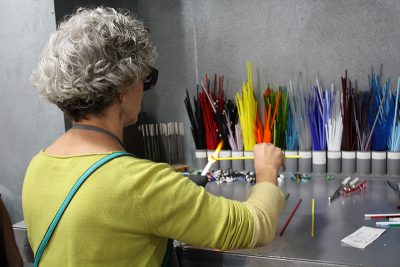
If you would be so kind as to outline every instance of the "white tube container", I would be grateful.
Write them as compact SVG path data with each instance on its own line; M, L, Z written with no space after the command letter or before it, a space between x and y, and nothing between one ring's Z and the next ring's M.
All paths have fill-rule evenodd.
M370 174L371 172L371 151L357 151L356 156L356 169L357 173L362 174Z
M387 173L387 155L386 151L372 151L371 154L371 173L374 174L383 175Z
M400 152L396 152L388 151L387 154L387 174L392 175L400 175Z
M342 173L347 174L354 174L356 170L356 152L354 151L342 151Z
M207 152L206 149L199 149L195 151L196 167L199 169L204 169L204 168L206 165L208 160L207 156Z
M221 160L222 161L219 161L221 171L222 170L227 170L232 168L232 160ZM222 158L231 157L231 150L221 150L219 154L219 157Z
M232 160L232 170L237 171L243 171L245 169L244 166L244 160ZM243 157L244 153L243 150L232 150L231 155L232 153L232 157Z
M312 171L312 152L310 151L299 151L299 155L300 157L298 163L299 161L299 172L302 173L311 173Z
M298 159L296 158L285 158L285 169L287 172L294 173L298 172ZM284 152L285 156L298 156L298 152L297 150L295 151L287 150Z
M338 174L341 172L341 160L342 156L341 155L341 151L328 151L327 154L327 173Z
M312 154L312 161L313 163L312 168L313 172L319 174L326 173L327 160L326 155L326 151L313 151Z
M254 159L245 159L244 162L244 166L246 171L254 171ZM254 155L253 151L244 151L244 157L254 157Z

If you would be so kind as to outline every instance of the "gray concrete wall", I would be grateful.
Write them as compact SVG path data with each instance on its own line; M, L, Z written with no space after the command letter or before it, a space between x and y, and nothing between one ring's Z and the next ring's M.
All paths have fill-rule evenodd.
M61 112L54 106L39 98L35 90L30 84L29 77L37 62L40 53L51 32L55 30L55 19L52 0L37 1L33 0L0 0L0 78L1 84L0 113L0 192L10 214L13 223L22 220L21 195L23 181L25 172L30 160L36 153L54 140L58 135L64 131L63 117Z
M246 60L252 61L256 94L258 97L268 82L274 85L287 84L290 77L301 71L308 81L314 81L317 76L325 86L331 83L340 88L340 78L347 67L350 78L357 79L360 89L369 86L367 77L372 67L379 69L381 63L384 63L383 79L392 78L392 88L397 82L397 75L400 75L400 36L398 32L400 25L400 0L271 0L267 1L211 0L198 1L192 0L172 0L168 1L146 0L138 0L138 15L150 26L154 40L158 48L159 58L156 65L160 70L160 78L156 90L145 94L143 108L159 121L179 120L185 122L186 137L185 144L188 163L192 165L194 147L183 102L185 89L195 90L196 76L202 78L205 73L212 74L216 72L225 75L227 94L231 95L240 90L242 82L246 80Z

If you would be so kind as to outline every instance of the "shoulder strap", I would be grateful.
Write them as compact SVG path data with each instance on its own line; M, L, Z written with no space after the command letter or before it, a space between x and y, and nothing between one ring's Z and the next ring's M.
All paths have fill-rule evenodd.
M69 204L71 200L77 191L90 175L103 165L108 162L115 158L130 154L126 152L115 152L104 157L95 163L88 169L83 173L81 177L77 180L73 186L63 202L60 207L49 226L35 254L34 263L34 267L38 267L39 265L40 259L55 229L65 210Z
M174 249L173 240L169 238L167 244L166 252L165 253L161 267L168 267L170 264L171 258L171 254L174 253Z

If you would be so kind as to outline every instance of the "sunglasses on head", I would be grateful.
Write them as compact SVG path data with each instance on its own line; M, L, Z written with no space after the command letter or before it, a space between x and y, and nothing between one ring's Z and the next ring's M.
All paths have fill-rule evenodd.
M143 91L146 91L151 89L156 85L158 76L158 70L150 66L149 67L150 72L149 74L143 81Z

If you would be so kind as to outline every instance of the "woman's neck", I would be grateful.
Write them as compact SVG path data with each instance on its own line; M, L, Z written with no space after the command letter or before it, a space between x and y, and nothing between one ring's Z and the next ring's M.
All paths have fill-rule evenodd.
M85 125L102 129L113 134L114 135L119 139L122 140L123 136L123 126L119 125L116 125L116 123L111 123L113 122L107 123L106 123L103 121L86 120L82 120L78 122L73 122L73 125Z
M122 119L120 117L120 111L118 105L114 104L105 110L101 116L97 115L88 114L82 120L78 121L73 121L73 124L89 125L90 126L98 127L110 132L115 135L122 141L123 135L123 127L124 127Z
M73 125L80 124L102 129L116 136L114 139L110 134L106 134L103 132L96 131L79 128L73 128L62 135L52 144L46 149L46 153L53 155L68 156L116 151L123 149L121 142L123 137L123 123L117 112L111 112L108 109L103 116L86 115L85 118L79 121L73 121Z

